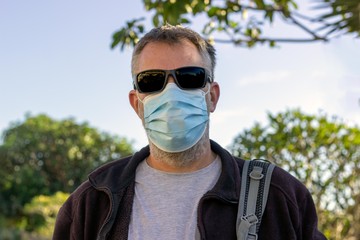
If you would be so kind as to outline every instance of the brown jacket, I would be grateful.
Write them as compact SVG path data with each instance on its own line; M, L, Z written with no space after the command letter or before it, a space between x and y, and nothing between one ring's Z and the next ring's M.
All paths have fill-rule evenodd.
M108 239L127 239L134 193L135 175L137 165L149 155L149 148L145 147L133 156L112 162L101 167L89 175L89 180L83 183L69 198L59 211L53 236L53 240L64 240L71 239L75 240ZM273 172L268 200L259 231L259 239L290 240L294 239L315 240L327 239L317 230L317 216L313 201L309 192L299 181L280 168L276 167ZM217 183L213 189L203 196L198 207L198 223L201 239L214 240L226 239L227 240L236 239L236 221L241 179L240 175L244 160L234 157L228 152L213 141L211 141L212 150L219 155L222 161L222 173Z

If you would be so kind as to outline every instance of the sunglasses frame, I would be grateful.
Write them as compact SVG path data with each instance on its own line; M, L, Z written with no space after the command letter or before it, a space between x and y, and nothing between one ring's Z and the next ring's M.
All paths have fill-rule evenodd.
M213 80L210 73L206 68L197 66L184 66L186 67L182 67L170 70L158 69L148 69L133 75L133 81L134 89L138 91L140 93L150 94L163 91L163 90L166 86L168 82L169 75L171 75L173 78L175 82L178 87L184 90L187 90L200 89L205 87L207 82L211 83ZM205 77L204 82L202 86L198 88L185 88L181 87L177 79L176 75L176 71L181 70L186 68L195 68L203 70L205 74ZM152 71L157 71L165 73L165 80L163 85L161 89L159 90L149 92L145 92L140 89L137 80L139 75L147 72L151 72Z

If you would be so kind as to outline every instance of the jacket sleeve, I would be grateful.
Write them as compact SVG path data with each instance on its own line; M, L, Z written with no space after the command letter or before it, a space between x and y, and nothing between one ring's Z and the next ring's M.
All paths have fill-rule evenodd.
M72 220L68 213L67 212L65 206L62 206L59 211L57 217L55 225L55 227L52 240L70 240L71 230Z
M318 229L318 220L316 210L313 199L312 198L309 192L308 193L302 204L299 209L301 211L300 215L301 221L301 228L302 235L300 239L324 240L326 240L326 238Z

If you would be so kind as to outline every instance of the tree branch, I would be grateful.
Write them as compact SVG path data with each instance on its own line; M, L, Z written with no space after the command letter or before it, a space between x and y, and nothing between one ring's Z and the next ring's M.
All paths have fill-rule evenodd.
M212 40L218 43L223 43L227 44L232 43L243 42L245 43L254 41L257 42L279 42L298 43L306 43L318 41L320 40L327 41L327 39L319 38L300 38L296 39L286 38L265 38L247 39L230 39L232 40L218 39L215 38Z
M287 16L289 17L285 17L290 20L291 20L293 24L297 26L301 29L308 33L308 34L312 35L314 40L321 40L325 41L329 40L323 37L318 36L315 32L311 31L310 29L306 27L301 23L295 19L292 15Z

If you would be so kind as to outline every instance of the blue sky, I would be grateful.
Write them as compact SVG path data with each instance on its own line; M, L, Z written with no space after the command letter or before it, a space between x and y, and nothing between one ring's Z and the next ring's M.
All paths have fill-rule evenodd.
M122 0L98 1L90 0L68 1L48 1L42 0L28 1L0 0L0 132L9 126L10 122L23 120L26 112L33 114L45 113L54 118L59 119L73 117L79 122L86 121L99 130L125 137L134 142L134 146L138 149L147 143L146 136L139 120L128 103L128 93L131 88L130 60L131 48L122 52L110 49L112 33L123 25L125 21L145 15L140 0L128 1ZM349 37L342 37L327 43L295 44L282 44L280 48L272 49L262 45L253 49L237 48L231 45L216 44L218 55L218 63L215 76L221 87L221 97L216 111L211 116L211 137L226 147L232 142L234 137L243 130L252 127L255 121L266 123L266 112L276 113L297 107L309 114L323 112L341 117L350 124L360 124L360 70L359 66L360 48L360 40ZM291 34L291 29L285 28L280 30Z

